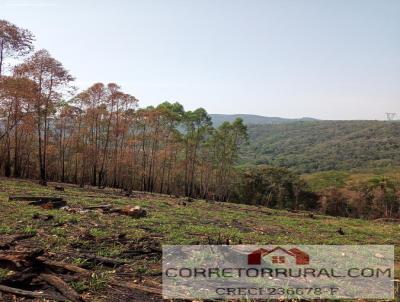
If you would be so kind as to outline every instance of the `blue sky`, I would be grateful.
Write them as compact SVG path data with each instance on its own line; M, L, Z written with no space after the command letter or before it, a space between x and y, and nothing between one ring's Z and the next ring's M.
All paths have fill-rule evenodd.
M270 116L293 117L308 116L325 119L383 119L385 112L397 112L400 116L400 0L290 0L209 0L130 0L98 1L82 0L0 0L0 17L32 31L36 36L36 48L46 48L77 78L76 85L83 89L95 82L117 82L126 91L139 98L141 106L154 105L166 100L181 102L187 110L203 106L209 113L250 113Z

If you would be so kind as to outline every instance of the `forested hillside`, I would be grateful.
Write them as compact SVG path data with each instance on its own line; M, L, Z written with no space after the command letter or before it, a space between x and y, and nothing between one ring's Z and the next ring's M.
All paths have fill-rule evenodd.
M248 114L210 114L214 126L218 126L225 122L233 122L236 118L241 118L245 124L276 124L289 123L299 121L315 121L316 119L305 117L297 119L286 118L276 117L270 117L258 115Z
M285 124L265 125L249 125L249 145L242 149L243 163L266 164L290 168L301 173L306 173L315 171L344 170L358 168L364 168L387 167L400 164L400 122L372 121L309 121Z

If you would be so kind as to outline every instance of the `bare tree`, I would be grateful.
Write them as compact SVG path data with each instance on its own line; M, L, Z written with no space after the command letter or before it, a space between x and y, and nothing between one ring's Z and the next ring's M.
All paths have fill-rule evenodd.
M15 68L16 75L30 79L37 85L37 89L34 100L34 108L37 126L38 146L38 151L41 182L44 186L47 182L46 158L47 152L49 125L50 117L55 113L56 103L61 101L61 94L66 91L62 90L69 85L73 78L60 62L50 56L49 51L41 50L34 54L23 63Z
M7 57L18 57L23 56L29 53L34 49L32 44L34 37L31 32L25 29L20 28L9 22L4 20L0 20L0 76L2 76L4 59Z

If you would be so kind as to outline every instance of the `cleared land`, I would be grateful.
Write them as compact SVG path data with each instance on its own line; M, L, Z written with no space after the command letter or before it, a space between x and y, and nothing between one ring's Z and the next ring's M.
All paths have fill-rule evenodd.
M118 190L89 187L83 189L76 186L62 184L66 191L58 191L54 190L55 182L44 188L34 182L1 178L0 183L0 245L21 234L30 234L2 249L6 252L19 252L34 249L42 250L41 259L47 261L46 271L40 272L45 279L48 273L57 276L88 301L157 301L162 300L158 293L161 287L161 244L170 244L268 244L396 244L396 261L400 263L400 222L380 220L371 221L315 215L311 216L309 212L290 212L230 203L219 203L200 200L188 201L182 198L172 198L168 196L136 192L129 198ZM46 210L39 206L29 205L23 201L8 201L11 195L61 197L67 202L70 210L58 209ZM86 208L100 205L110 205L114 207L139 206L147 211L147 217L135 218L117 213L104 212L100 209L82 210ZM23 282L10 284L17 288L33 291L40 289L60 295L60 290L41 280L35 285L26 286ZM0 268L0 284L7 284L14 271L8 268ZM88 270L81 272L72 272L65 268L58 268L50 262L74 265L72 271L78 267ZM336 231L341 227L346 235L341 235ZM8 295L3 293L3 298Z

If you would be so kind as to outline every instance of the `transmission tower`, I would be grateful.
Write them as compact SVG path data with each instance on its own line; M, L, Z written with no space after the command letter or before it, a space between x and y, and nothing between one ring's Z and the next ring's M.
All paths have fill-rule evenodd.
M396 113L392 113L386 112L386 116L388 121L390 121L394 120L394 118L396 115Z

